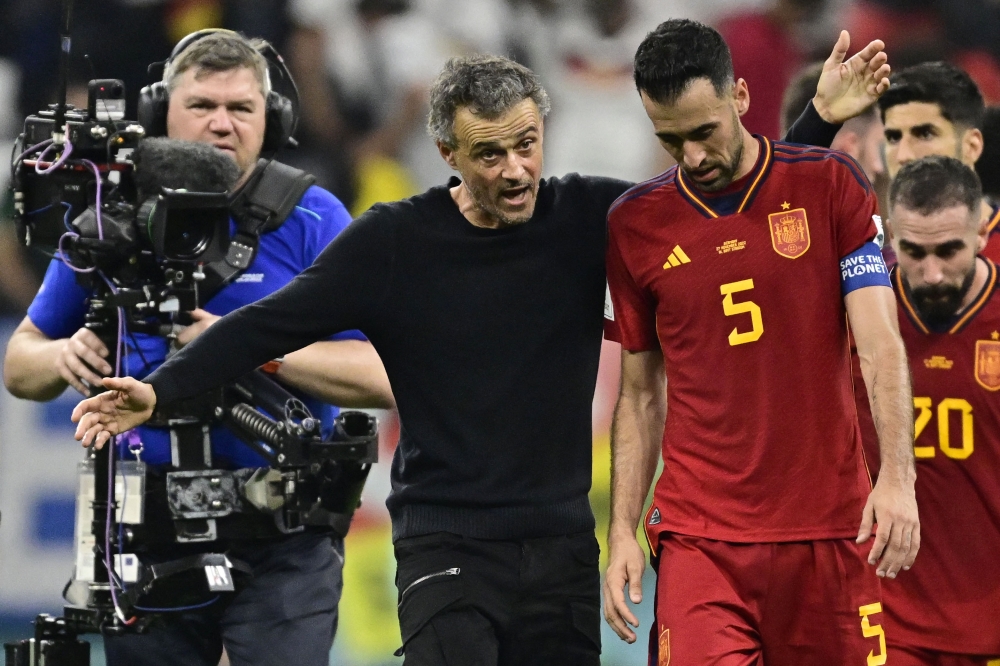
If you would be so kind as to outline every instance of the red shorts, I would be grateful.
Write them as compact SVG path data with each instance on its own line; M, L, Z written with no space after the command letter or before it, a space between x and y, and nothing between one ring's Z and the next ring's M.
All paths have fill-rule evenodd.
M667 533L660 536L655 607L656 623L650 634L650 666L880 666L886 663L885 635L881 626L882 614L880 583L874 568L866 560L872 542L856 546L853 540L825 540L805 542L750 544L724 542Z
M889 646L892 666L1000 666L1000 658L996 658L984 656L955 654L914 647L895 645L890 639Z

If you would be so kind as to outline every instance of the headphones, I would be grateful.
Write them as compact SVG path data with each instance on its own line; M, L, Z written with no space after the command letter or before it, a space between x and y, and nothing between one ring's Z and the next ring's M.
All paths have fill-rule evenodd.
M292 97L285 96L274 89L274 80L265 101L265 131L261 152L273 154L282 148L297 145L292 137L298 123L299 96L298 90L282 57L270 44L266 43L258 51L267 61L269 68L273 65L291 89ZM147 137L167 135L167 115L169 100L169 92L165 81L158 81L142 88L139 94L136 120L144 127ZM178 42L165 62L149 65L150 72L160 65L165 71L176 58L195 42L211 34L226 33L243 38L238 32L222 29L205 29L191 33Z

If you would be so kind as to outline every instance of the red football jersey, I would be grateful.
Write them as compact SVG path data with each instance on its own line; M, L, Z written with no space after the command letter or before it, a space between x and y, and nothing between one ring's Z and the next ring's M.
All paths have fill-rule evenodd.
M987 244L982 252L983 255L994 262L1000 262L1000 207L995 207L988 223L988 236Z
M921 547L913 568L883 583L887 638L893 643L958 653L1000 655L1000 302L996 265L989 261L989 279L981 295L945 332L932 332L920 319L901 284L898 268L892 275L898 299L900 328L907 350L912 375L915 412L916 493L921 524Z
M852 387L840 261L875 237L876 196L858 164L839 152L759 139L761 155L752 172L718 196L702 195L676 167L624 194L609 212L608 275L610 302L606 308L605 335L631 351L662 349L667 379L668 409L663 441L664 470L656 484L654 501L644 521L652 544L660 530L734 542L772 542L855 537L871 482L862 454Z

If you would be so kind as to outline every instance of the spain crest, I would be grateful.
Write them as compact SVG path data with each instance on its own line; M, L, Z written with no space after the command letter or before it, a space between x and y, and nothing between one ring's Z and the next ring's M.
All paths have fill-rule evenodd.
M975 374L977 383L988 390L993 391L1000 390L1000 341L984 340L977 340L975 349L976 353Z
M768 216L773 249L780 255L791 259L795 259L803 255L810 247L810 235L805 208L799 208L772 214Z
M662 628L662 629L659 635L658 646L658 658L656 666L669 666L671 657L670 650L670 632L669 628Z

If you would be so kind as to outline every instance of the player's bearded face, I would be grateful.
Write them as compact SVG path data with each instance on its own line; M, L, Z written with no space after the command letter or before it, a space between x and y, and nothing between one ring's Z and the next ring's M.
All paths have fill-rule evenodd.
M968 272L962 279L961 284L946 284L928 285L910 288L912 299L922 318L928 323L934 325L943 325L951 321L958 312L973 282L975 275L975 263L973 262Z
M680 166L700 190L707 192L715 192L723 189L734 181L743 157L744 147L742 134L739 130L739 118L734 110L729 126L731 130L727 147L714 154L707 154L697 167L690 167L686 161L680 161Z
M890 216L894 237L893 241L902 278L922 319L932 325L947 325L966 302L976 274L976 255L985 245L985 228L980 222L980 212L959 204L929 213L912 210L901 204L896 204L891 211Z
M454 127L458 146L452 150L442 147L442 154L449 163L458 170L479 214L505 225L521 224L528 221L534 212L543 160L542 147L542 120L537 105L529 98L516 105L498 118L492 120L477 116L466 107L457 110Z
M644 91L641 95L643 105L661 144L679 165L687 180L704 192L719 191L732 183L739 173L744 155L744 131L738 117L749 108L749 94L742 78L729 89L720 93L707 77L692 80L676 99L661 101L650 98Z

